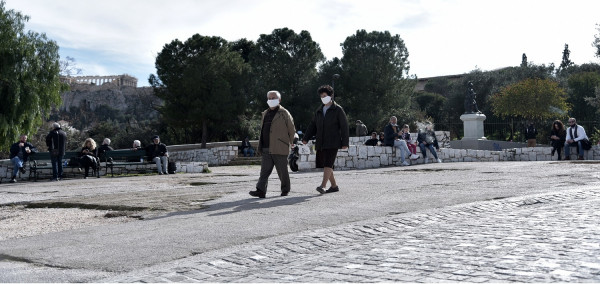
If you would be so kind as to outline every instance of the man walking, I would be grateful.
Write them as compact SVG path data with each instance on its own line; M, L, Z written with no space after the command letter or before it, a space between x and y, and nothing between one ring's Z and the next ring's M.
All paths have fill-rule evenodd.
M285 108L280 105L281 101L281 94L277 91L269 91L267 94L269 108L262 113L261 132L257 151L261 154L262 159L260 176L256 186L256 190L248 192L252 196L262 198L266 198L268 179L271 174L274 167L275 167L281 182L281 196L287 196L291 188L289 174L287 166L288 165L287 158L294 140L295 128L292 116Z
M37 152L36 148L32 144L27 141L27 135L21 135L19 142L14 143L10 148L10 159L13 165L13 173L12 177L10 181L12 183L16 183L16 177L19 171L23 174L25 174L25 164L27 161L30 154Z
M62 160L65 154L66 149L67 137L65 132L61 128L59 123L55 122L53 125L53 128L46 137L46 144L51 155L51 161L53 174L52 181L59 181L63 176L63 167Z

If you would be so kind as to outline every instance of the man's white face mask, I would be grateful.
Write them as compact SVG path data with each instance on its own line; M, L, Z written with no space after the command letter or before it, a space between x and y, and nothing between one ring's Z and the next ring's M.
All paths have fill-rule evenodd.
M331 102L331 96L326 96L321 98L323 104L325 104L325 105Z
M279 104L279 99L271 99L273 100L268 100L267 103L269 106L269 107L273 108L278 106Z

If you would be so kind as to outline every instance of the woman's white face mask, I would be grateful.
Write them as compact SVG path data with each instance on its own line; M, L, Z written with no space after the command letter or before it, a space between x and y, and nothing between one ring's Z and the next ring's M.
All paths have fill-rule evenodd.
M325 105L331 102L331 96L326 96L321 98L323 104L325 104Z
M278 106L279 104L279 99L271 99L273 100L268 100L267 103L269 106L269 107L273 108Z

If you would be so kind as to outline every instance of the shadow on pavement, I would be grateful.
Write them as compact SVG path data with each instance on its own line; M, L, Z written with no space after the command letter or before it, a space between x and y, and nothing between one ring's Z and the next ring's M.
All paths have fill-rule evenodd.
M217 216L231 214L243 211L258 209L262 209L297 204L308 201L310 199L320 195L315 195L311 196L303 196L289 197L291 196L284 197L276 196L263 199L252 197L236 201L219 203L208 205L208 209L204 211L219 211L224 210L221 212L215 212L208 215L211 216Z

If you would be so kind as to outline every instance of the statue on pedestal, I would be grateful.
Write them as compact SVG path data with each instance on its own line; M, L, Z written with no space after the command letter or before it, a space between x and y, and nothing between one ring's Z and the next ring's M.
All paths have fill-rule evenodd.
M481 113L478 109L476 99L476 94L474 90L473 89L473 84L470 80L467 85L468 85L467 92L464 103L465 113L466 114Z

